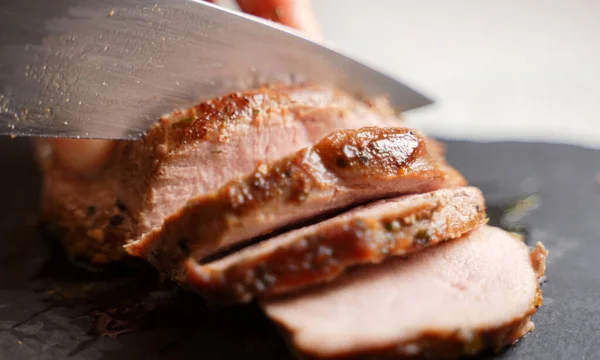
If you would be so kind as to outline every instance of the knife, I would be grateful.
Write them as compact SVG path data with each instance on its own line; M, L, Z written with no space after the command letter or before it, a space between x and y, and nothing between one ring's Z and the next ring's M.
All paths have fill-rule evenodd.
M428 98L398 81L325 46L316 43L293 30L256 17L232 11L198 0L78 0L5 0L0 9L0 134L16 136L71 137L79 138L138 139L160 116L214 97L267 84L278 83L316 82L333 85L357 96L386 96L397 111L404 111L432 103Z

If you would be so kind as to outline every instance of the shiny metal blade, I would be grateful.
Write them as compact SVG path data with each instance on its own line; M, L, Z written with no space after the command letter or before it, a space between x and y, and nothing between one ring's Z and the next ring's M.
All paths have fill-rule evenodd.
M99 0L6 0L0 8L0 134L40 136L126 139L139 137L162 115L210 98L268 83L291 83L310 81L331 84L359 96L387 96L399 112L431 103L427 98L399 82L337 52L317 44L288 29L253 17L232 12L197 0Z

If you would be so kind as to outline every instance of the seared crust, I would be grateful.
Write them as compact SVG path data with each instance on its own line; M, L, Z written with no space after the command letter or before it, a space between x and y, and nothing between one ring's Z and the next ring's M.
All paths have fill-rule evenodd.
M370 329L376 333L387 338L383 342L372 336L367 340L358 338L358 345L348 322L341 319L343 315L337 313L335 306L345 308L345 312L354 311L362 313L362 319L372 311L381 316L376 307L385 304L394 304L394 308L402 304L394 301L403 288L401 283L396 290L391 283L388 292L376 293L392 297L384 300L372 294L371 309L366 304L365 294L369 290L382 289L383 283L378 283L380 276L395 278L416 269L411 265L403 266L398 260L364 270L360 268L332 285L279 299L263 301L263 307L268 316L280 326L288 336L290 347L295 350L300 358L313 359L451 359L474 355L489 349L497 352L514 343L521 337L535 328L530 318L542 304L542 295L538 280L543 279L544 262L547 251L540 242L527 258L527 247L518 239L507 234L496 243L504 249L503 261L516 259L515 268L525 269L524 261L529 263L529 270L514 278L516 274L506 275L502 274L513 270L502 266L494 267L496 274L492 279L476 273L472 275L476 279L483 276L483 280L474 280L473 289L482 285L481 281L490 282L483 289L493 295L510 294L521 299L520 305L508 306L501 313L487 318L505 318L501 321L491 322L474 317L480 325L473 327L465 326L458 316L455 331L446 320L445 326L437 329L427 325L410 326L412 337L404 330L401 341L393 341L378 329ZM446 253L443 249L455 244L463 250L465 241L474 241L466 237L414 254L416 258L432 251L437 253L436 257L449 257L438 263L443 266L453 259L458 262L454 271L467 272L484 266L485 262L494 257L494 246L484 251L474 251L457 261L455 252ZM348 330L354 337L344 338L343 331L333 347L326 338L329 330L320 330L319 325L336 319L343 321L340 327ZM453 291L458 294L444 298L448 307L468 294L469 284L450 284L458 288ZM356 302L361 305L359 309L350 304L344 303L353 293L362 299ZM331 305L331 315L314 303L325 300ZM353 325L362 335L371 328L359 321ZM389 314L390 319L397 318L410 309L399 308ZM479 229L487 236L501 230L484 226ZM309 326L313 326L312 319L317 321L314 334L307 334ZM481 304L474 310L481 316ZM373 286L365 285L366 281L377 283ZM407 292L408 299L416 295ZM419 297L428 296L424 290ZM371 277L364 277L370 272L374 272ZM400 325L404 320L393 320ZM527 297L523 298L522 292L528 293ZM420 299L415 298L416 308ZM444 311L443 307L432 311ZM316 320L317 314L324 319ZM344 298L338 294L345 291ZM510 302L513 298L505 298Z
M41 221L54 225L65 247L72 255L100 264L122 259L126 254L122 246L127 239L136 238L150 227L149 213L164 202L164 191L154 191L157 185L168 183L170 164L198 144L203 144L207 154L214 158L214 168L219 169L236 157L236 141L241 138L252 138L247 132L258 129L267 134L267 128L278 128L278 145L254 149L245 168L234 169L223 177L223 183L235 175L234 170L244 173L253 170L256 160L271 160L289 152L295 151L339 128L355 127L359 124L390 126L401 124L387 103L379 101L369 103L358 101L344 93L328 87L316 85L301 85L297 86L266 88L228 95L164 117L139 141L116 141L108 165L92 177L83 177L71 172L56 160L49 146L42 141L37 142L37 155L43 171L43 189L41 201ZM208 164L198 164L195 170L200 173L213 171ZM300 124L301 134L290 132L294 124ZM218 182L220 178L207 174L208 178Z
M207 299L214 302L244 302L256 297L266 297L285 293L337 278L348 267L359 264L379 262L390 256L407 254L444 241L459 237L477 227L486 220L483 195L476 187L439 190L423 194L408 195L400 198L380 201L358 208L326 221L272 238L239 251L220 260L203 265L192 259L187 260L187 278L186 285L200 292Z
M162 227L144 236L126 247L130 254L143 257L163 271L177 277L181 263L188 258L200 260L227 247L268 233L279 228L360 203L402 194L431 191L443 187L446 176L427 149L427 145L420 133L404 128L364 128L353 130L338 130L309 147L271 163L261 165L253 172L240 179L233 180L214 193L197 197L189 201L181 210L167 218Z

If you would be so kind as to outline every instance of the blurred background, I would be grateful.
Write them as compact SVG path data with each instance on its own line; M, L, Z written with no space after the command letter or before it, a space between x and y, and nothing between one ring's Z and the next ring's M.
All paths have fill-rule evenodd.
M474 140L495 140L512 139L569 143L600 148L600 0L399 0L312 0L313 6L327 41L348 54L405 81L436 100L435 105L406 113L407 119L431 135ZM222 1L223 5L235 8L232 1Z

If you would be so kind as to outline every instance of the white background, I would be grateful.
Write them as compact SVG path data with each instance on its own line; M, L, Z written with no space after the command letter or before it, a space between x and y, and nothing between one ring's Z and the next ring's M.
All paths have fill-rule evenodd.
M326 39L348 54L399 78L436 100L434 105L406 113L408 120L431 135L474 140L516 139L573 143L600 148L600 0L313 0L313 6Z

